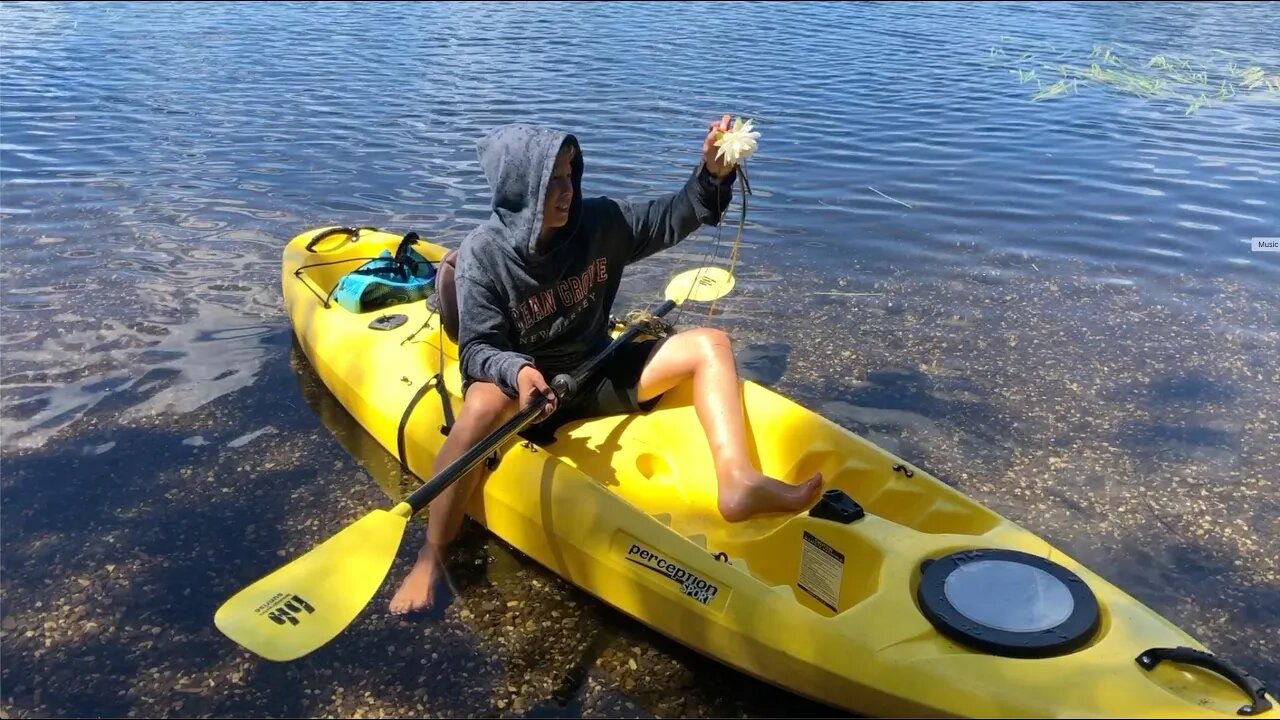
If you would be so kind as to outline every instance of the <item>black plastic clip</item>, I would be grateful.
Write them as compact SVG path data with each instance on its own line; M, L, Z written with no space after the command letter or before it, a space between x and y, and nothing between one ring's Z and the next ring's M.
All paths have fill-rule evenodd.
M376 330L391 330L401 326L408 320L407 315L401 314L381 315L369 323L368 328Z
M815 518L829 520L843 524L848 524L865 517L865 510L848 495L841 490L833 488L825 491L817 504L810 510L809 515Z

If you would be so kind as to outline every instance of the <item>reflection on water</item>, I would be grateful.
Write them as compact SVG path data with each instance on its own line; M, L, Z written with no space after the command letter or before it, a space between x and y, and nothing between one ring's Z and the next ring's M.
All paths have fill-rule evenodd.
M95 322L75 309L54 316L60 325L55 333L44 323L20 324L16 337L5 338L5 435L20 447L37 447L65 426L103 402L113 402L120 419L127 421L148 415L189 412L214 398L252 385L262 364L280 352L281 331L259 317L255 323L241 311L212 301L191 304L189 312L169 322L127 321L115 318Z
M410 472L370 434L366 432L325 386L308 361L300 346L294 341L289 355L290 365L297 380L299 392L310 409L344 449L368 472L378 487L384 491L390 501L397 502L428 478L418 478Z
M753 201L743 249L743 272L802 276L813 293L902 273L980 293L1045 272L1135 286L1152 299L1170 294L1169 281L1193 273L1208 283L1229 278L1273 298L1280 258L1247 252L1250 237L1280 233L1273 197L1280 194L1280 103L1242 95L1186 116L1153 99L1101 86L1034 103L1014 70L1040 63L1119 70L1098 48L1115 49L1122 61L1160 57L1198 67L1238 63L1236 84L1280 73L1280 55L1265 28L1277 26L1277 10L1268 4L1172 5L1154 13L1134 6L1062 3L1050 6L734 6L712 14L697 6L587 6L523 8L481 5L313 6L156 6L43 3L2 7L5 53L2 199L5 445L38 446L108 394L135 391L159 353L189 351L160 364L172 376L163 399L139 393L140 412L181 411L242 386L268 358L254 338L224 339L195 353L206 334L243 325L284 334L276 275L282 243L304 227L332 223L371 224L455 242L487 212L487 189L474 157L474 140L491 124L523 119L566 127L579 134L587 161L586 192L647 197L676 188L695 157L700 123L725 110L754 117L764 136L752 167ZM727 255L727 233L703 232L685 246L646 264L654 273ZM733 38L717 50L724 81L709 81L704 45L708 37ZM401 42L370 42L395 26ZM165 328L164 342L133 325ZM84 387L113 382L105 393Z

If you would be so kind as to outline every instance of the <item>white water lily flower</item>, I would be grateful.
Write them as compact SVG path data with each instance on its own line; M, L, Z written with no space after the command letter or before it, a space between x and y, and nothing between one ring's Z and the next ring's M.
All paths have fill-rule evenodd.
M741 118L737 118L730 130L722 133L715 145L720 149L716 156L717 161L723 158L731 165L736 165L750 157L758 149L756 140L761 134L753 131L752 120L747 120L744 124Z

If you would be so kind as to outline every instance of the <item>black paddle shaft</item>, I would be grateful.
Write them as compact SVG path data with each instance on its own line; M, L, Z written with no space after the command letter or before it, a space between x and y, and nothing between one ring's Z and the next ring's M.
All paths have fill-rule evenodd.
M539 417L547 402L547 396L539 394L528 407L518 413L416 490L405 499L415 514L453 483L462 477L497 448L522 431ZM616 349L624 343L629 342L643 330L641 323L633 322L605 348L584 365L573 375L564 374L556 376L550 384L561 402L575 394L578 386L603 365ZM662 317L676 306L675 301L668 299L651 314L656 317Z

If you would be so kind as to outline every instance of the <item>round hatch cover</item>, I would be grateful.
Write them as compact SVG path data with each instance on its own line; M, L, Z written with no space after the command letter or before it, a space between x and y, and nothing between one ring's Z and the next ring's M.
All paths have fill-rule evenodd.
M940 632L957 641L979 650L1002 656L1033 658L1048 657L1068 653L1086 644L1096 632L1099 622L1099 609L1093 593L1080 577L1063 567L1037 556L1017 551L1000 549L981 549L956 552L926 564L916 593L923 613Z

